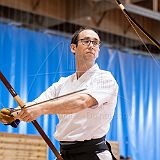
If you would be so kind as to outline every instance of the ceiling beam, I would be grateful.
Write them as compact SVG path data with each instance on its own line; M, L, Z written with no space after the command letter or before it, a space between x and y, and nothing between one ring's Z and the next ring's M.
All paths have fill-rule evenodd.
M125 6L127 11L128 11L135 14L150 18L150 19L154 19L155 20L160 21L160 13L153 11L152 10L137 6L137 5L130 4L126 4Z
M126 0L126 3L135 3L145 1L147 0Z
M158 12L158 0L153 0L153 11ZM160 3L160 2L159 1L159 3Z
M56 18L61 20L65 20L66 16L66 0L46 0L48 1L40 0L0 0L0 5L24 11L31 13L32 13L48 17L52 18Z

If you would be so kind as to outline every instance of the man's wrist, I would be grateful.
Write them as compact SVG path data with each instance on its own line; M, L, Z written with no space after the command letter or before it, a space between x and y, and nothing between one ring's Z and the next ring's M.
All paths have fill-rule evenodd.
M20 122L19 118L18 120L17 118L16 120L10 123L6 124L3 125L10 125L14 128L17 128Z

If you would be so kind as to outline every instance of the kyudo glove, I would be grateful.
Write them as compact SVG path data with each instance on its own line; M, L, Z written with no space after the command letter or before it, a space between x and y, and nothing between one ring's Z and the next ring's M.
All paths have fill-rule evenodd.
M0 110L0 122L1 122L5 125L10 125L15 128L17 128L17 127L20 122L20 120L19 119L15 119L17 118L13 116L15 115L10 114L13 112L11 111L15 109L11 108L6 109L8 108L6 108L2 108L4 109ZM3 123L5 120L6 123L5 124Z

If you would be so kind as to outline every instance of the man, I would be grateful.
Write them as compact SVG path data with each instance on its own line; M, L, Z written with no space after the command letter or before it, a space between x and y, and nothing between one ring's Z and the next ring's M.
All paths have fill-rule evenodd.
M23 109L16 118L22 121L28 122L32 121L36 119L40 116L46 114L58 114L59 122L57 126L55 134L55 138L60 142L60 146L62 157L66 160L111 160L112 158L111 154L109 151L109 146L107 146L105 140L105 136L109 129L111 121L113 117L117 99L118 87L117 83L109 71L100 70L97 64L95 64L95 61L99 55L100 39L98 35L93 29L81 29L74 33L71 42L71 51L74 53L76 61L76 73L70 76L65 78L61 78L57 83L55 83L44 92L35 100L31 103L36 103L66 94L77 90L86 89L82 92L72 95L57 99L57 100L41 104L28 108Z

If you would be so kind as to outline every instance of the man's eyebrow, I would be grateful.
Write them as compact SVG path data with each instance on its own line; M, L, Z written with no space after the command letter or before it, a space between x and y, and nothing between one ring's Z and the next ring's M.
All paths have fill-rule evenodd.
M99 42L99 39L95 38L87 37L82 38L80 39L89 39L98 40Z

